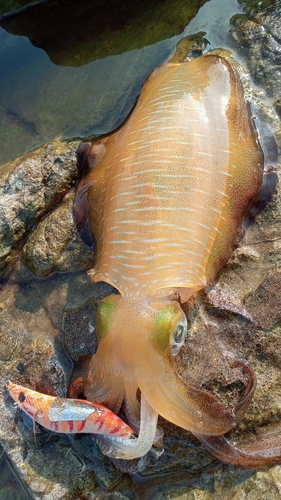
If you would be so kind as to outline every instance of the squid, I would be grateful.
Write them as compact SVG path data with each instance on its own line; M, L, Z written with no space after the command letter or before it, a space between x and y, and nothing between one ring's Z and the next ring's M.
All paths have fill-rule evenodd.
M246 101L237 68L227 59L211 53L188 62L163 65L152 72L146 81L134 110L121 127L109 136L93 142L81 142L78 151L78 164L84 175L77 190L74 213L77 227L82 235L88 225L95 244L96 255L93 267L87 273L93 282L104 281L113 286L117 292L100 301L97 318L98 350L91 360L88 374L84 379L84 393L87 399L104 404L117 413L124 399L132 428L138 425L143 404L174 424L192 432L217 456L228 462L240 463L234 452L235 447L222 436L238 424L251 402L256 383L254 373L244 361L238 359L232 367L243 370L248 381L234 408L227 408L215 397L184 382L173 369L173 359L181 349L187 333L187 321L181 305L200 290L213 282L218 272L231 256L237 234L247 211L258 195L263 181L264 155L249 105ZM118 456L127 460L139 456L132 446ZM246 451L240 451L241 463L247 466ZM256 462L251 455L250 467ZM148 419L142 427L150 427ZM142 396L139 404L138 391ZM150 433L150 446L153 440Z

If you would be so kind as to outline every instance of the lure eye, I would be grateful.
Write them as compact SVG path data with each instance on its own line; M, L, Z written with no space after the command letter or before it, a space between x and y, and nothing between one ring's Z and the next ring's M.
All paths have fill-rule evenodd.
M22 392L20 393L18 398L21 403L23 403L25 399L25 394Z
M173 356L176 356L180 350L184 342L185 338L187 334L187 322L186 317L183 317L177 325L174 331L172 338L172 352Z

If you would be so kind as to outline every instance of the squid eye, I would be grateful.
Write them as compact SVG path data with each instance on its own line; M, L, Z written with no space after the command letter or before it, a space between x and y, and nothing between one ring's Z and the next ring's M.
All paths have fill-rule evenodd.
M172 338L172 356L176 356L180 350L184 342L187 332L187 322L186 317L183 317L177 325Z

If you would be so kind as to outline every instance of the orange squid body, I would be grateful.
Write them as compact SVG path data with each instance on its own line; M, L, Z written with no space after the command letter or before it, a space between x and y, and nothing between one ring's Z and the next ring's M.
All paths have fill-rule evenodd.
M92 143L82 143L78 151L79 162L88 164L89 172L81 182L76 195L76 219L81 226L81 214L86 206L91 231L96 243L96 260L88 275L95 281L104 281L114 286L121 294L109 296L100 303L97 320L98 349L91 362L86 382L85 396L92 401L103 402L116 412L125 394L132 418L138 421L139 407L136 395L139 388L143 398L154 411L175 424L199 434L220 435L233 427L238 419L238 413L224 407L208 394L186 385L173 370L171 359L181 348L187 328L186 319L180 304L213 280L217 272L230 257L243 217L262 184L263 156L252 117L236 69L224 58L209 54L187 63L167 64L154 70L146 81L139 99L132 113L120 128L110 136ZM238 404L240 418L251 400L248 396L245 403Z
M92 172L93 185L88 192L88 209L92 232L97 240L98 249L94 280L110 282L122 295L132 298L158 293L168 295L175 288L179 288L182 301L207 284L229 257L243 216L251 200L260 187L262 180L263 153L258 145L248 105L245 101L241 83L235 71L225 59L210 55L206 55L191 62L165 65L155 70L146 81L135 109L120 130L102 143L95 143L91 151L99 156L106 152L100 162Z

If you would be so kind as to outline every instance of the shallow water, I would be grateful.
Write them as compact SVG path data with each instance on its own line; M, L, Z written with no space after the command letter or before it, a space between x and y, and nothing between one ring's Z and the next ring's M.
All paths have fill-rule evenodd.
M22 482L20 480L14 468L8 458L5 452L0 445L0 498L3 500L27 500L31 499L31 498Z
M0 165L41 145L47 141L77 137L86 137L92 134L108 133L119 125L128 113L144 80L151 70L166 60L172 53L177 42L182 36L204 30L212 48L222 46L229 46L231 42L228 35L230 17L241 10L236 0L211 0L202 7L193 21L184 29L183 33L152 45L96 60L86 65L77 67L59 66L52 63L44 50L33 46L27 37L12 35L0 27Z

